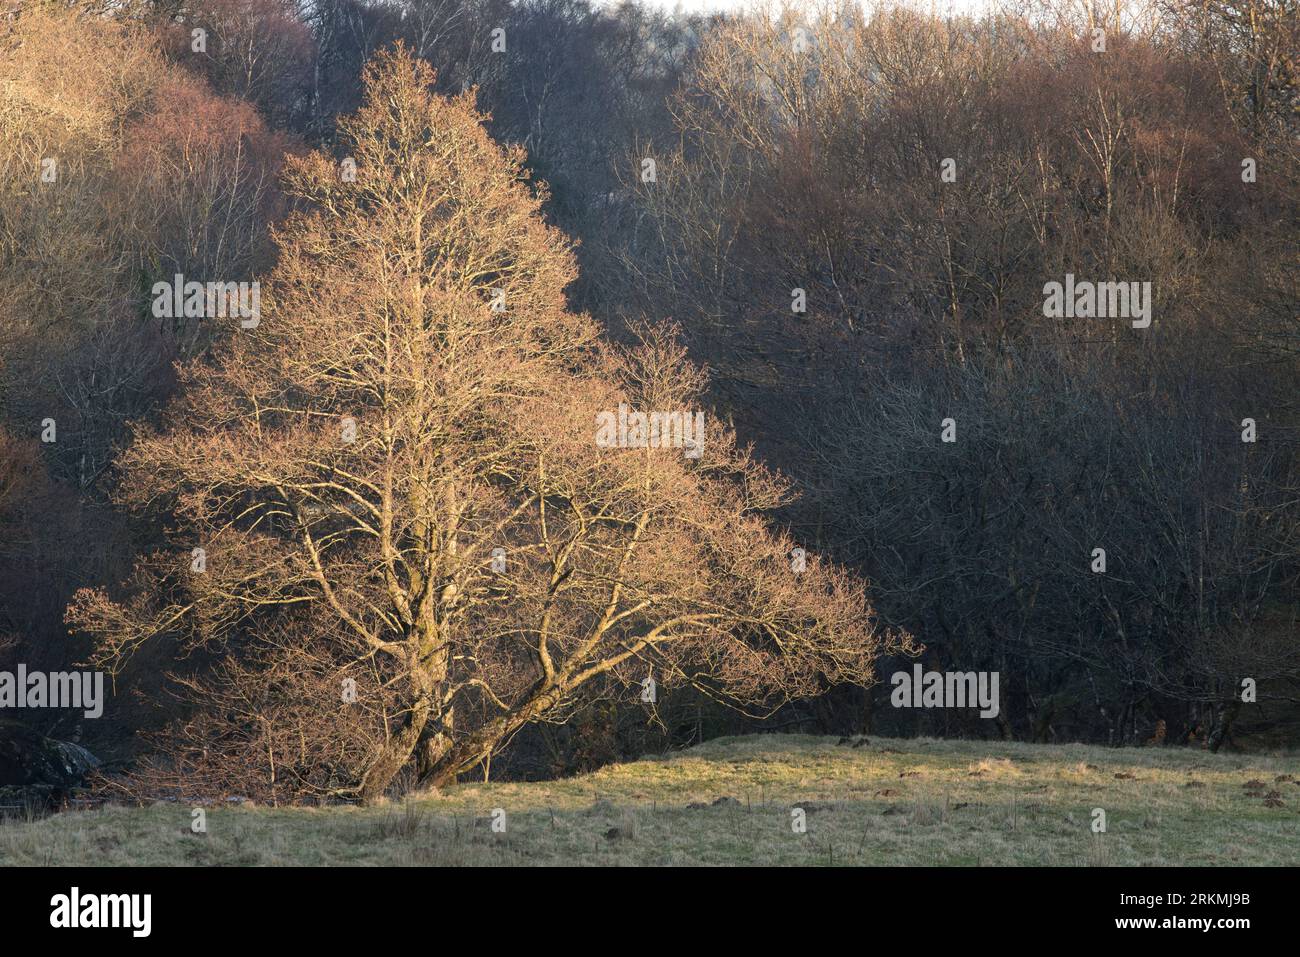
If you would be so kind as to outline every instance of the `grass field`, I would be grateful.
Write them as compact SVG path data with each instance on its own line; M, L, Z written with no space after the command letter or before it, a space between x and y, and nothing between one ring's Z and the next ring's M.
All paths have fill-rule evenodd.
M105 808L0 824L0 864L53 865L544 865L1111 865L1300 865L1300 754L1218 755L1187 748L1111 749L1083 746L872 738L856 747L830 738L789 735L718 739L688 751L605 768L589 775L544 783L471 783L377 807L316 809L220 806L206 808L206 834L193 833L189 805ZM1107 830L1092 832L1093 808L1105 809ZM807 832L795 833L793 808L803 809ZM493 829L494 809L504 810L504 833Z

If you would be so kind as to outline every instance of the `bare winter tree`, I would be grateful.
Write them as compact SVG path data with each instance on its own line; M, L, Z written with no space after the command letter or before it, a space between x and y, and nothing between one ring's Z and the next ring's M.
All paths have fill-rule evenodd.
M769 531L760 513L783 502L787 490L697 406L703 379L666 329L642 328L635 348L611 348L588 317L568 311L564 291L575 273L569 244L538 214L543 194L522 182L521 153L496 147L466 97L446 101L430 93L433 71L398 48L369 65L364 106L340 123L345 162L318 153L288 163L287 188L305 207L279 234L280 261L266 283L262 321L180 372L184 394L157 429L140 428L124 460L123 500L169 516L168 547L141 563L121 596L83 590L69 611L69 622L97 637L100 660L117 669L145 642L171 640L181 649L217 653L222 667L185 679L200 716L172 736L171 764L279 795L327 792L374 800L409 766L437 785L478 764L528 722L561 717L596 684L694 683L735 703L765 706L845 681L869 683L877 654L907 648L907 637L877 630L861 584ZM640 443L634 425L601 435L596 424L653 412L673 441Z

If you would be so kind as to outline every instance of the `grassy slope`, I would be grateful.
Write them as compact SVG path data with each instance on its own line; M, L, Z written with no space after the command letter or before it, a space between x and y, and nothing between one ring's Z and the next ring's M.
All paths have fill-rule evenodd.
M377 808L282 809L239 807L208 808L206 836L191 833L189 806L115 807L0 825L0 864L99 864L598 864L1133 865L1191 864L1294 865L1300 862L1300 783L1277 778L1300 774L1300 757L1294 753L1241 756L1182 749L1111 750L1097 747L875 738L862 747L838 746L832 738L768 735L722 739L664 759L650 758L562 781L517 784L475 783ZM1106 809L1109 832L1095 836L1089 828L1093 807ZM805 808L808 833L795 834L790 823L793 806ZM507 833L493 833L490 815L498 807L506 810ZM1269 792L1280 793L1281 808L1264 803ZM1242 788L1251 780L1265 782L1263 790Z

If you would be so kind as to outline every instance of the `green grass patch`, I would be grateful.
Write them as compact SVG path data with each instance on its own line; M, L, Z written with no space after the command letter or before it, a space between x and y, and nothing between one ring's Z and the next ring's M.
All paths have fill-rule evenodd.
M191 804L115 807L0 823L0 865L926 865L1133 866L1170 865L1297 865L1300 859L1300 760L1294 752L1235 755L1174 748L1127 749L875 737L857 747L830 737L757 735L716 740L688 751L611 766L581 777L539 783L468 783L375 807L285 808L206 806L207 834L191 831ZM1092 832L1093 808L1105 809L1107 832ZM803 809L807 832L793 829L793 808ZM505 810L505 833L492 829L496 808Z

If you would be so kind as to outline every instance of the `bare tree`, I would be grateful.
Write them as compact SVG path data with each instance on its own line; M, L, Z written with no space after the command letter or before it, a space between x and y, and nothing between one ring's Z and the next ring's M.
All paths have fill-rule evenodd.
M568 243L538 215L542 198L521 183L521 155L495 147L466 97L446 101L431 94L432 72L400 49L368 67L366 102L340 125L355 183L324 153L289 162L288 190L311 209L285 226L261 324L182 372L183 393L158 431L141 429L126 456L123 498L140 507L166 506L177 525L170 547L141 565L125 598L85 591L69 611L70 622L98 636L101 660L118 667L144 642L166 636L260 670L311 657L321 693L269 696L256 724L274 727L305 707L325 720L344 713L371 746L316 775L297 746L257 759L264 787L287 776L369 800L381 795L403 768L418 763L425 781L442 784L481 761L526 723L561 714L597 681L691 681L733 701L764 705L820 690L825 682L871 682L871 664L883 648L906 648L906 638L876 629L860 583L771 533L759 515L784 499L785 485L753 462L717 423L671 447L628 447L597 440L599 416L623 406L648 413L696 415L703 381L667 331L646 328L633 349L606 347L590 318L567 311L563 290L575 275ZM354 711L344 688L377 689Z

